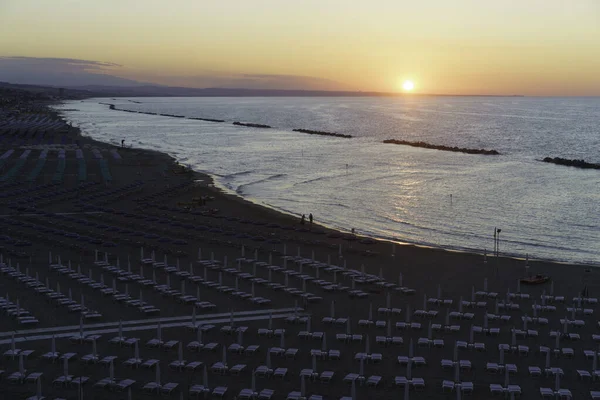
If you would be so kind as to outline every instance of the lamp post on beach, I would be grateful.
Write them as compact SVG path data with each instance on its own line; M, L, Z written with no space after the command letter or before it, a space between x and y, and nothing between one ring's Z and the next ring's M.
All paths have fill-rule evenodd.
M497 240L496 251L497 251L496 255L498 258L499 254L499 250L500 238L501 229L497 228L496 230L497 234Z
M494 256L497 257L499 256L499 245L501 229L495 227L494 230Z

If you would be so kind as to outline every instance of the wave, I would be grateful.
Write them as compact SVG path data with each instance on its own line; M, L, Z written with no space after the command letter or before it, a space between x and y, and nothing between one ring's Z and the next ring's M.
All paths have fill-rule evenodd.
M236 177L247 175L254 173L255 173L255 170L249 170L245 171L242 171L228 174L224 175L218 175L223 179L232 179Z
M275 174L258 180L243 184L238 186L236 190L237 193L240 194L242 193L244 188L269 181L282 178L287 176L287 174Z
M304 180L299 182L295 182L292 186L293 187L309 183L311 183L328 180L338 178L345 175L339 174L341 175L326 176L322 176L310 179Z

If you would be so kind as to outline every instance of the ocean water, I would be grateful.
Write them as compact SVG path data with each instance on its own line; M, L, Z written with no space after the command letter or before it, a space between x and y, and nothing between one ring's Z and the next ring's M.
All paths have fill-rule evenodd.
M424 245L492 253L494 228L500 228L500 253L507 255L600 265L600 171L578 169L539 162L545 156L584 159L590 162L600 162L600 98L441 97L355 98L320 98L145 98L93 99L69 102L59 106L66 118L88 135L98 140L120 144L121 138L132 146L164 151L197 170L211 174L219 185L246 198L295 215L313 213L316 221L344 230L356 229L360 234ZM388 138L423 141L442 145L499 150L500 156L472 155L381 143ZM219 123L115 111L100 103L111 103L123 109L227 120ZM293 132L294 127L350 134L352 139L318 136ZM232 125L233 120L271 125L274 129L259 129Z

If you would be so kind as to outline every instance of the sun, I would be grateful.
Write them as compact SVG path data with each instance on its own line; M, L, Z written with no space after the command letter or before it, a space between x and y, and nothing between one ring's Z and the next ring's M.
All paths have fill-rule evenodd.
M409 92L413 90L415 86L413 81L409 80L407 80L403 82L402 87L404 91Z

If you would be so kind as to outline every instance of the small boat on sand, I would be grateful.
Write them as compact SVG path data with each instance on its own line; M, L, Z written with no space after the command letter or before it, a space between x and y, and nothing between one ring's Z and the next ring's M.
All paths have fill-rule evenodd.
M525 278L521 278L521 283L526 284L542 284L547 282L551 279L547 276L543 275L535 275Z

